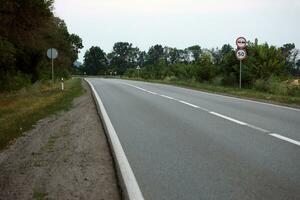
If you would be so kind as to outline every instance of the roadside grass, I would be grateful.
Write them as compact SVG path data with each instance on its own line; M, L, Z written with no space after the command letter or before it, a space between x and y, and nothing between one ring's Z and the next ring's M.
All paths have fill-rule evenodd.
M75 97L82 95L84 91L81 85L81 79L77 78L65 81L65 90L62 92L60 89L60 82L53 85L48 83L39 83L35 84L28 88L13 94L0 94L0 150L4 149L7 145L13 142L17 137L21 136L24 132L29 130L41 119L56 113L60 111L69 109L72 105L72 102Z
M34 189L33 192L33 196L32 194L33 199L38 200L45 200L48 195L48 193L39 192L38 190Z
M154 83L158 83L172 85L187 88L206 92L219 94L236 97L264 102L271 103L288 106L291 107L300 108L300 97L296 96L279 95L271 94L270 93L257 91L253 89L242 89L230 87L218 86L211 84L202 83L176 80L149 80L129 78L124 78L122 79L141 81L149 82Z

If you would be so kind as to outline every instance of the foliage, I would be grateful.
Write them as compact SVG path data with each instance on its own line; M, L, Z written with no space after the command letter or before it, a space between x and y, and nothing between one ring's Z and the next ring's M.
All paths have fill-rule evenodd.
M77 59L77 55L82 47L82 42L79 36L73 34L69 34L67 27L64 21L53 15L53 0L2 0L0 4L0 51L1 55L0 62L0 81L1 79L0 91L7 91L16 90L27 85L28 77L31 83L41 79L49 79L51 72L51 62L47 59L46 54L47 49L52 47L58 49L59 56L55 61L55 76L66 76L70 75L72 68L72 63Z
M105 71L107 66L107 62L106 55L103 50L99 47L95 47L93 46L85 53L84 58L84 71L89 75L103 74Z
M236 57L234 48L229 44L224 44L221 48L203 49L198 44L184 49L178 49L157 44L149 48L148 52L141 51L130 43L124 42L118 42L114 44L113 51L107 55L108 64L98 64L94 66L99 70L92 71L93 74L105 73L117 71L119 75L123 75L130 78L138 78L154 80L173 80L202 83L209 83L214 85L238 88L239 83L240 63ZM298 50L296 50L294 44L286 44L281 47L272 46L266 43L258 44L257 38L254 43L249 41L246 49L248 56L242 63L242 87L249 89L253 89L277 95L298 95L298 89L294 87L290 87L281 83L288 79L294 75L300 74L300 60L297 60ZM142 67L138 72L137 66Z

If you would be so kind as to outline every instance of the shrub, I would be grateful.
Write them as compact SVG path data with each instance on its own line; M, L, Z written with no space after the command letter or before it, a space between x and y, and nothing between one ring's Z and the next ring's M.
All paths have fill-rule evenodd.
M223 77L222 76L218 76L216 77L212 80L212 82L213 84L218 86L222 86L223 81Z
M168 77L164 78L164 81L170 82L174 81L178 81L179 79L175 76L166 76Z
M6 73L4 76L0 77L0 83L1 87L0 89L2 92L5 91L16 91L21 89L21 88L29 86L31 83L31 78L29 75L18 72L13 75Z
M287 95L288 93L288 88L286 83L279 81L281 80L277 77L272 75L266 82L266 85L267 91L273 94L280 95Z
M255 87L253 88L259 91L266 91L267 90L266 85L266 81L263 79L260 79L256 80L253 87Z

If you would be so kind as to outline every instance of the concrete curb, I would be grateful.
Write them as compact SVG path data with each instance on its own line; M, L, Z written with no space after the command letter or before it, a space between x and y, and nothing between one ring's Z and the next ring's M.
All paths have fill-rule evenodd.
M91 83L86 79L84 79L90 87L100 116L102 120L104 128L112 150L117 169L117 174L119 178L122 191L122 197L127 200L144 200L144 198L138 184L134 174L126 156L115 130L107 113L102 101L100 97Z

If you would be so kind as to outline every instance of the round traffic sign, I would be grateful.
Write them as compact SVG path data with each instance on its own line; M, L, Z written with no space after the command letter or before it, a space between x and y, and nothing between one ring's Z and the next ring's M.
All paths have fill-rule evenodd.
M53 59L57 58L58 54L57 50L55 48L51 48L47 50L47 55L49 59Z
M236 51L236 56L238 60L244 60L247 56L247 54L245 50L244 49L240 49Z
M240 37L236 40L236 44L239 49L244 49L247 45L247 41L244 37Z

